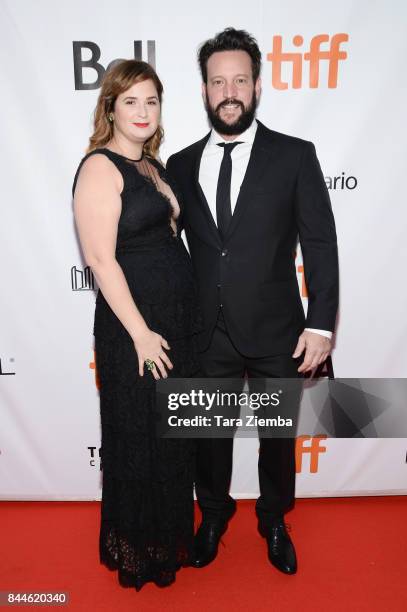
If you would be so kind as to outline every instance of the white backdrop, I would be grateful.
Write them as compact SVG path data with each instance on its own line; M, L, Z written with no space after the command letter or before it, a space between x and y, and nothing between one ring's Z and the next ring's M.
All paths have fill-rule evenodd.
M73 225L71 189L74 173L87 145L98 88L75 89L73 42L88 41L101 50L99 63L106 67L113 59L134 57L134 41L140 41L144 60L154 50L156 67L165 87L163 120L166 136L161 158L202 137L208 129L200 94L200 79L196 59L197 45L229 25L246 29L257 37L263 56L263 90L258 116L270 128L314 141L329 186L338 232L341 280L341 302L333 361L336 377L405 377L407 368L405 264L406 258L405 155L407 151L405 112L407 97L404 77L407 48L406 26L407 6L403 1L344 0L340 3L262 0L207 1L200 6L185 0L149 3L138 0L52 2L48 0L0 0L0 26L2 123L1 172L2 209L0 231L2 281L0 355L0 499L98 499L100 495L99 445L100 441L98 396L95 381L92 328L95 295L83 273L84 267ZM323 441L325 452L307 453L307 441L298 445L297 496L407 492L406 440L330 440ZM232 491L238 498L257 495L257 440L236 440ZM328 66L335 67L335 40L340 40L336 82L328 86ZM95 69L76 67L85 84L96 80ZM307 55L322 33L321 57ZM279 86L278 41L282 44L283 59ZM83 49L82 60L91 59L91 50ZM316 75L314 66L319 66L319 82L309 84ZM300 254L297 261L300 286L302 281Z

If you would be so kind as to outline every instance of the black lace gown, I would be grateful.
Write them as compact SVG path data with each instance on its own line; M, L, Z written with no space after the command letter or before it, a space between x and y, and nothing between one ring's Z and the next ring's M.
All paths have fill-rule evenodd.
M190 562L193 534L193 476L194 448L192 440L166 439L155 436L155 383L151 373L145 370L144 377L139 377L137 355L131 337L110 308L99 289L97 296L94 327L96 362L100 385L102 484L101 524L99 546L101 563L113 570L118 570L119 584L139 590L144 583L151 581L164 587L174 582L176 570ZM80 168L89 155L100 153L106 155L123 175L122 210L118 226L116 258L122 268L132 295L148 326L167 340L170 347L169 356L174 366L168 376L187 377L196 375L199 369L194 341L201 325L190 258L181 239L174 234L170 225L171 203L154 182L138 170L137 164L107 149L96 149L82 160L75 177L74 190ZM149 167L155 169L161 181L166 181L164 168L156 161L148 158Z

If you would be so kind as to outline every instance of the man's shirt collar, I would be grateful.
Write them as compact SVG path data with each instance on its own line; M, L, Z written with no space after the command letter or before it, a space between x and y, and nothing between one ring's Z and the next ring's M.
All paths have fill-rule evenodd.
M257 121L254 119L251 125L241 134L237 136L235 140L253 145L254 140L257 129ZM232 142L234 141L227 141L219 134L212 128L210 136L207 145L216 145L219 143Z

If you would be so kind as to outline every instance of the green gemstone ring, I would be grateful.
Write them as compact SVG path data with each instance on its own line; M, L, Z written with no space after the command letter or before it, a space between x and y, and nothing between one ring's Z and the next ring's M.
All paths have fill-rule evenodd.
M146 367L149 371L152 371L155 367L155 362L149 359L146 359L144 363L145 363Z

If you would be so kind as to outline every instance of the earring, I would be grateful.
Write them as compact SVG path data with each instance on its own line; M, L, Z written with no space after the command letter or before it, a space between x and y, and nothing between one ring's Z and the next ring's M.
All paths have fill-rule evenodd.
M112 122L113 122L113 113L109 113L108 118L109 121Z

